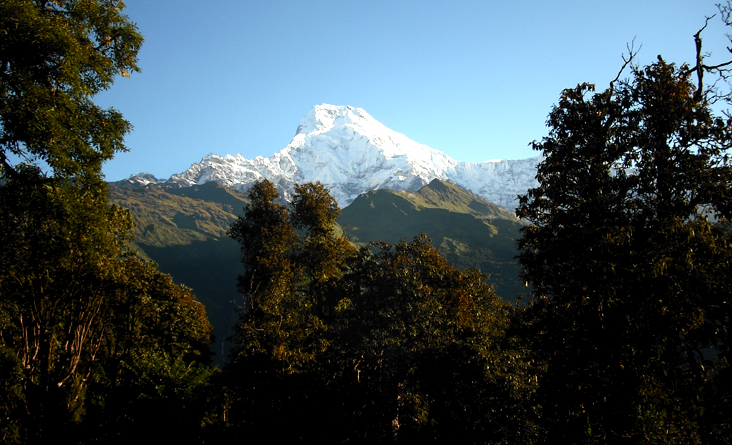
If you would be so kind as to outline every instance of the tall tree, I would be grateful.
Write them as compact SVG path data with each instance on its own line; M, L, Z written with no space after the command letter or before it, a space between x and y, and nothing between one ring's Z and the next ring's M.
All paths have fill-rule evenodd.
M273 184L263 181L254 185L244 215L232 225L230 234L241 243L244 271L239 281L244 300L234 338L237 347L225 371L232 401L229 412L232 435L257 432L304 442L374 442L461 439L465 442L499 441L525 443L531 440L531 415L521 406L534 388L526 362L505 335L511 309L496 296L479 271L459 271L447 263L423 235L410 243L377 243L358 251L337 233L335 223L340 210L328 191L319 183L298 185L290 207L278 202ZM514 428L507 428L512 418Z
M0 187L0 239L4 247L0 254L0 308L7 321L0 332L0 342L14 351L24 371L24 390L26 410L30 416L27 420L37 423L36 433L41 434L54 425L77 419L83 411L83 395L96 357L103 340L103 316L106 300L115 289L115 272L119 269L117 257L128 238L131 222L128 212L107 204L105 190L85 183L63 183L40 174L37 168L21 166L13 177Z
M324 306L327 294L340 274L343 262L336 250L343 242L337 240L333 226L340 209L320 183L298 186L293 208L278 202L278 194L270 181L264 180L252 186L249 195L251 203L245 207L244 215L232 224L229 234L240 243L244 273L239 276L239 290L244 297L233 339L235 346L227 370L229 377L227 381L234 399L231 416L236 430L265 431L280 423L290 424L292 428L279 433L300 439L309 420L317 411L311 405L318 403L314 386L318 376L319 359L328 347Z
M660 59L647 67L632 67L632 79L612 83L607 90L594 94L594 86L586 83L564 91L548 117L549 135L533 146L545 154L536 174L540 185L521 197L517 215L531 222L519 242L523 276L533 287L533 302L527 311L532 341L548 366L539 394L550 442L648 441L655 443L683 443L699 441L703 434L704 388L714 381L725 358L730 325L729 196L732 174L727 153L732 143L732 121L714 116L706 99L713 95L696 89L687 66L679 68Z
M285 205L275 202L279 195L270 182L265 180L254 185L249 194L251 203L245 207L245 214L232 224L230 235L240 243L245 272L238 277L238 286L245 299L240 311L241 323L236 327L235 342L242 346L235 354L265 354L281 362L286 369L295 372L313 359L309 348L303 349L302 341L307 341L309 328L299 329L310 324L315 330L321 323L310 315L311 303L299 295L302 274L292 257L298 248L298 237L290 221L289 212Z
M506 336L511 307L495 295L485 276L475 269L463 271L451 266L430 243L424 233L407 243L403 241L393 245L381 242L363 248L352 261L342 287L342 298L337 307L340 317L334 331L335 354L339 356L339 383L342 388L342 435L357 443L420 443L426 441L472 443L529 443L533 442L530 409L526 403L534 388L529 371L520 351Z
M332 310L340 296L338 285L344 272L346 259L354 255L356 250L347 239L337 233L336 221L341 212L336 201L330 194L327 188L319 182L314 183L296 184L291 209L290 219L294 228L302 233L301 245L293 260L301 265L308 292L313 300L318 315L327 323L333 316Z
M127 410L121 405L132 400L168 400L160 405L180 415L190 400L186 393L204 384L210 372L205 368L210 329L204 310L192 294L128 251L132 225L129 212L109 203L101 166L117 152L124 150L123 138L132 128L116 109L101 109L91 100L95 94L109 87L116 78L137 70L137 53L143 40L134 24L122 13L125 4L118 0L0 0L0 203L0 374L0 380L7 382L0 391L0 412L3 416L0 441L30 443L56 439L93 441L120 432L144 403ZM103 419L88 414L89 407L108 416ZM119 388L127 390L120 398Z
M211 329L202 306L188 290L174 284L171 278L138 258L125 246L131 238L131 219L128 211L108 204L105 188L92 185L90 181L74 182L45 177L36 167L22 165L0 188L0 244L4 246L0 254L0 371L8 386L0 394L0 411L5 413L2 432L5 442L43 442L62 433L68 438L128 437L143 422L139 416L167 406L165 413L176 414L177 418L156 414L156 424L167 423L179 432L190 430L203 415L191 406L195 390L207 384Z
M128 237L131 222L127 211L108 205L101 170L102 163L124 148L123 137L132 128L115 109L103 110L93 103L92 96L110 86L115 77L137 70L137 53L143 40L136 28L122 13L122 1L61 0L57 1L0 0L0 126L0 170L2 202L0 217L4 249L0 254L0 281L3 322L0 338L6 351L11 350L23 369L23 421L37 426L27 430L27 440L51 434L54 428L83 414L83 396L98 349L102 330L100 322L108 293L114 286L117 257ZM36 163L49 167L46 175L27 164Z
M3 175L13 174L19 162L44 161L56 176L96 176L101 174L101 165L119 151L124 151L123 137L132 128L117 110L99 108L91 99L94 95L110 87L117 75L128 76L130 72L137 71L137 54L143 40L136 27L122 12L125 4L120 0L91 1L87 0L34 1L30 0L0 0L0 7L0 100L0 165Z
M239 276L239 291L244 295L244 303L240 311L241 320L234 337L241 346L236 354L264 353L281 361L288 372L298 372L309 367L317 352L325 347L317 333L324 329L324 319L328 314L326 299L334 283L341 277L346 258L355 251L346 240L335 233L335 221L340 212L336 202L321 183L297 185L291 208L277 201L278 194L271 182L264 180L253 185L249 194L251 203L245 207L244 215L232 224L229 234L240 243L244 273Z

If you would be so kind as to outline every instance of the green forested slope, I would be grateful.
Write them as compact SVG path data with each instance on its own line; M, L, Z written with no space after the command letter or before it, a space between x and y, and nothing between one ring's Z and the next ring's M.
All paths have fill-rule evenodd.
M171 274L177 282L189 286L206 306L208 315L215 328L217 359L226 347L225 340L236 320L234 308L239 296L236 291L236 276L242 272L237 244L225 234L229 226L242 211L247 202L243 193L211 182L203 185L176 189L157 186L135 187L110 185L110 201L132 210L135 224L135 245L143 254L159 264L161 271ZM338 221L346 236L355 244L362 245L372 240L399 241L425 232L443 256L460 268L476 267L490 276L489 281L502 298L512 302L523 289L517 279L519 270L514 257L516 253L515 243L521 223L511 212L480 199L454 185L437 180L417 191L396 192L388 190L373 191L362 195L343 211Z
M135 223L135 245L143 254L159 264L160 270L173 276L176 282L189 286L204 304L209 318L215 329L216 341L215 351L219 360L231 327L235 323L236 277L240 272L239 251L238 245L225 234L228 227L242 211L246 203L243 193L211 182L204 185L178 189L164 189L160 187L121 187L110 184L110 201L130 209Z
M435 180L418 191L403 191L379 190L360 195L351 205L344 209L338 221L350 239L357 244L363 244L375 239L392 242L410 238L424 231L443 256L460 268L476 267L484 273L490 274L489 283L493 284L498 295L512 302L524 289L518 279L519 267L514 257L516 253L515 241L523 224L509 210L499 207L469 193L452 184Z

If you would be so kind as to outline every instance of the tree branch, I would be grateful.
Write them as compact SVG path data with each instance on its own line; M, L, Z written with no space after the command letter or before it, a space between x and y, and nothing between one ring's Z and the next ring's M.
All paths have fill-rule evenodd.
M696 63L694 68L687 73L689 74L695 70L697 74L697 89L694 96L694 100L697 102L701 101L703 92L703 74L705 70L703 62L704 57L702 54L702 43L701 34L708 25L709 21L717 15L713 15L713 16L705 18L705 25L694 34L694 38L696 49Z
M697 83L697 87L693 98L697 102L704 100L708 102L708 97L704 97L705 93L704 88L704 72L715 73L722 79L727 80L732 69L726 68L725 67L732 65L732 60L714 65L705 65L704 60L706 56L702 52L702 41L701 34L707 27L709 23L717 14L705 18L705 24L693 35L696 49L695 65L681 72L682 75L690 75L696 71ZM722 21L728 26L732 26L732 10L727 2L727 6L717 5L720 11ZM709 90L714 90L715 82ZM713 96L715 100L720 98L720 96ZM727 49L732 53L732 48Z
M609 87L611 91L614 90L614 86L616 82L620 79L620 77L627 66L631 63L633 59L638 53L642 47L642 45L636 50L634 49L635 37L634 37L631 43L626 45L628 50L628 54L627 58L623 53L622 58L624 62L617 75L610 83Z

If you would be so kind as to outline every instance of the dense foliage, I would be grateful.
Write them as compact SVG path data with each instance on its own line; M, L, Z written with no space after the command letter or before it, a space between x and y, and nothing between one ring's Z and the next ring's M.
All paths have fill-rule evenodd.
M31 0L1 0L0 5L0 100L0 167L5 175L13 173L16 163L38 160L45 162L57 176L75 176L79 178L98 174L104 161L111 159L116 152L124 150L123 137L132 128L117 110L99 108L91 99L94 95L110 87L116 75L128 76L137 69L137 54L143 40L136 27L122 12L124 5L121 0L90 1L80 0L35 1Z
M338 443L729 443L732 436L729 349L732 331L730 217L732 118L713 115L711 102L724 96L703 86L703 73L726 74L722 66L705 66L697 33L697 64L678 67L661 59L646 67L631 66L632 76L599 93L588 83L564 91L548 118L549 135L533 146L545 155L536 175L540 185L522 196L516 213L528 223L519 242L522 278L532 286L529 304L512 306L498 298L482 272L454 268L423 235L391 244L381 241L357 248L340 235L335 223L341 211L322 183L297 184L292 202L282 203L273 185L264 179L250 188L249 203L227 233L239 243L244 270L237 280L242 299L228 363L222 373L210 367L211 326L197 297L131 250L131 213L109 202L100 166L123 148L123 136L132 128L116 110L100 110L90 98L133 70L142 39L117 0L0 0L0 339L0 440L4 443L123 443L146 441L196 443L246 439ZM724 21L732 25L732 8L720 7Z
M512 211L488 202L453 184L435 179L428 184L415 191L396 191L381 189L361 194L343 210L337 221L350 241L362 246L375 239L395 243L403 239L408 239L421 232L427 233L438 250L450 263L461 269L477 268L490 276L490 282L496 293L506 301L513 302L525 289L518 276L520 269L515 259L516 251L516 240L520 235L519 229L524 225Z
M340 210L321 184L298 185L291 208L277 202L274 186L265 180L253 186L245 213L232 227L231 233L241 244L245 272L239 282L245 300L234 340L237 347L226 370L231 400L230 419L234 436L267 431L272 435L309 442L327 441L369 443L389 441L455 440L480 443L486 440L517 442L529 429L509 429L506 421L524 409L520 402L527 400L533 388L526 363L504 335L512 308L497 297L478 270L460 271L449 265L424 236L393 245L378 243L356 250L335 233L334 222ZM291 428L277 430L283 423ZM315 428L326 421L327 428Z
M548 443L598 443L622 440L658 443L691 443L729 437L729 421L714 414L717 397L729 397L714 390L728 378L727 363L730 322L730 191L732 172L727 153L732 143L732 121L713 115L709 105L691 82L688 66L678 68L660 59L649 67L633 67L632 78L593 95L594 86L586 84L565 91L549 116L550 135L533 146L546 156L537 169L540 185L521 198L517 214L530 221L519 243L523 276L533 287L533 300L524 320L535 350L547 366L536 401L542 408Z
M136 70L136 55L143 38L123 13L122 1L48 1L0 0L0 140L0 366L0 439L3 443L92 442L124 442L147 435L151 425L188 439L199 433L204 418L201 389L207 386L212 371L208 369L211 328L204 309L188 289L178 286L128 249L132 225L129 211L109 204L101 170L102 163L124 148L122 139L131 127L116 110L102 110L91 101L93 95L110 86L115 76Z
M173 377L167 369L177 364L187 367L208 363L211 328L202 306L188 290L173 284L171 278L126 250L131 228L129 212L107 203L105 187L92 187L88 181L78 184L44 176L35 167L22 166L0 188L0 241L4 247L0 254L0 338L3 354L8 363L7 376L13 376L12 398L3 403L7 414L4 433L8 442L11 437L31 441L61 433L70 434L75 425L83 425L87 435L97 425L87 420L106 413L104 435L122 431L127 414L116 413L137 398L153 399L161 397L156 391L172 387L171 383L157 380ZM140 416L139 401L134 416Z

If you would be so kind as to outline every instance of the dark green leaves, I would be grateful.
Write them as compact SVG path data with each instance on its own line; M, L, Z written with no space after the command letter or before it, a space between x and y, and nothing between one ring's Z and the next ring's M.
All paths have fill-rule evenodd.
M552 441L587 442L642 436L654 442L695 441L701 437L700 423L704 405L700 398L717 371L712 371L726 352L720 345L729 327L729 302L722 303L719 296L729 293L728 198L732 175L725 151L731 143L729 122L713 116L707 103L699 102L686 72L660 60L645 68L633 68L633 78L599 94L588 84L564 92L549 116L550 135L533 147L546 155L536 175L541 185L522 197L516 214L532 222L519 241L523 277L535 287L526 322L535 345L548 366L537 402L545 408L544 421Z
M111 159L116 152L125 149L122 137L131 130L130 124L114 109L103 110L93 103L92 97L110 86L117 75L128 76L130 72L137 71L137 53L143 41L135 26L121 11L124 5L120 0L108 1L71 0L35 2L28 0L1 0L0 5L0 96L0 160L3 175L14 173L18 157L23 162L40 160L46 163L57 176L100 176L102 162Z
M196 406L212 372L208 367L211 330L203 307L189 291L128 250L132 225L129 212L107 202L107 186L102 180L101 165L124 147L122 138L132 128L115 109L102 110L91 97L110 86L117 75L127 76L137 69L137 53L143 40L132 23L121 12L124 6L120 0L60 0L56 1L0 0L0 246L0 379L7 383L0 390L0 442L43 443L58 439L68 442L126 441L143 433L142 417L154 418L154 427L177 432L186 442L199 432L204 412ZM31 163L48 166L46 174Z
M252 188L244 216L232 225L231 235L241 243L244 270L239 282L245 300L233 340L238 345L225 371L230 404L231 433L233 437L255 434L304 442L357 442L361 443L434 441L460 438L464 443L497 441L525 443L529 435L530 409L521 406L536 386L522 351L505 335L512 309L494 293L478 270L461 271L448 264L423 235L394 245L378 242L358 251L336 233L334 223L340 209L321 183L298 185L290 208L277 202L273 185L264 180ZM508 418L522 423L520 430L506 427ZM329 426L313 430L326 418ZM284 423L289 429L276 428Z

